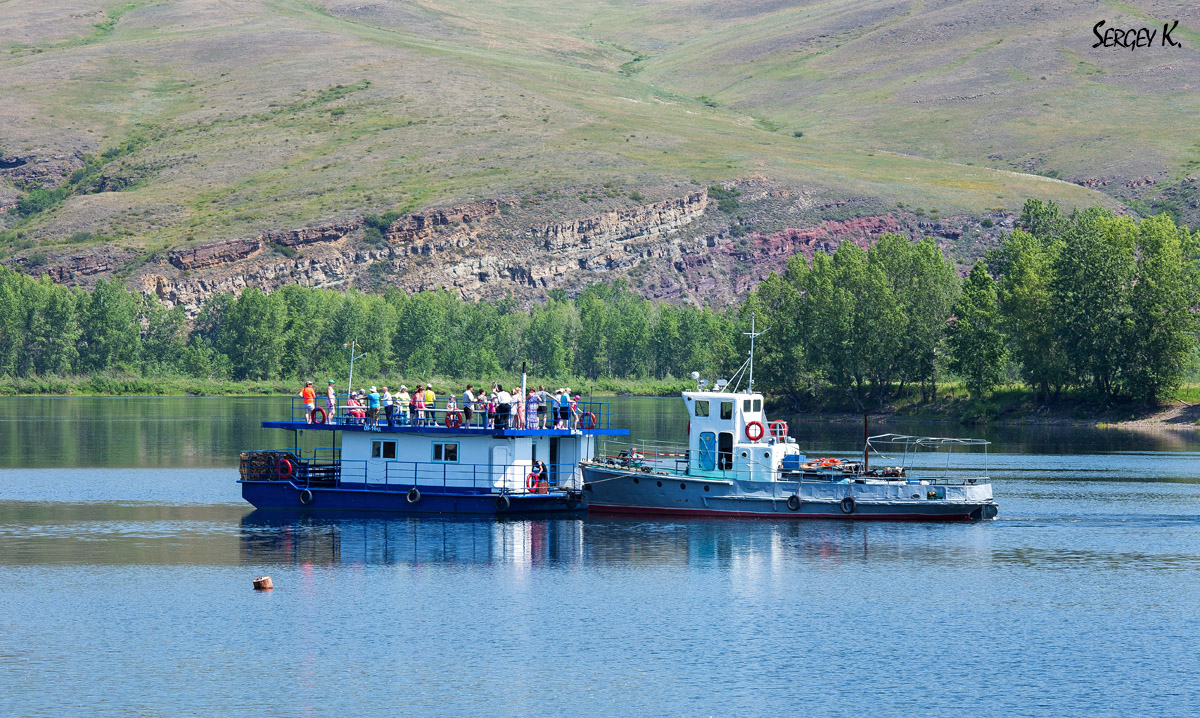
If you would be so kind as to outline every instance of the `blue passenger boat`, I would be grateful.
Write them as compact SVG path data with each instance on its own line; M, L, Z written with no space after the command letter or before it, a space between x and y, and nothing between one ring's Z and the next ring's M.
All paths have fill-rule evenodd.
M382 417L376 425L353 408L331 417L318 408L312 424L306 422L303 404L294 398L288 419L262 421L262 427L292 431L292 447L242 452L239 481L244 499L259 509L475 514L565 514L586 511L586 499L581 490L582 467L593 460L596 438L628 435L628 430L612 428L608 403L582 402L580 420L568 429L515 429L500 421L489 427L486 416L447 409L444 399L427 408L424 422L401 420L391 425ZM329 447L303 451L300 443L304 432L319 432L329 438Z

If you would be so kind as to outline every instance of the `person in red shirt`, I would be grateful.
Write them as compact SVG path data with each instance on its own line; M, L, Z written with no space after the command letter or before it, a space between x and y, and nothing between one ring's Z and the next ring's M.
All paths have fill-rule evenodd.
M315 409L315 392L312 381L308 381L300 393L305 407L305 411L306 423L312 424L313 419L313 413Z

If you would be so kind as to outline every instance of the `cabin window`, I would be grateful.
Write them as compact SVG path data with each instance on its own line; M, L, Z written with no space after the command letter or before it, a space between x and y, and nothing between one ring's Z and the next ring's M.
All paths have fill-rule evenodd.
M716 460L716 438L714 432L702 432L699 438L699 467L701 470L710 471L715 468Z
M458 443L433 443L433 461L444 463L458 463Z
M762 399L754 399L752 400L747 398L743 400L743 412L757 412L761 411Z
M695 404L695 416L700 417L705 417L709 416L709 401L705 400L697 400Z
M718 455L717 453L718 464L717 469L724 471L729 470L733 468L733 434L730 432L721 432L718 437Z
M727 401L725 402L721 402L721 411L720 418L724 420L732 419L733 409L733 401Z
M753 399L753 412L760 412L762 408L762 399Z
M752 403L751 399L743 399L743 412L751 412Z
M371 457L377 459L396 459L396 441L372 441L372 450Z

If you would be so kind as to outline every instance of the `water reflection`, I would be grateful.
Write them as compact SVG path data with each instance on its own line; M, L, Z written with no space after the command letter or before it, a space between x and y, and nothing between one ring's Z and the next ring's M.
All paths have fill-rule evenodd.
M993 548L986 525L922 527L831 521L671 521L630 519L486 520L309 515L256 510L242 520L240 543L243 564L490 564L534 567L605 566L672 566L732 569L754 566L781 568L799 564L834 564L850 562L961 562L991 561Z

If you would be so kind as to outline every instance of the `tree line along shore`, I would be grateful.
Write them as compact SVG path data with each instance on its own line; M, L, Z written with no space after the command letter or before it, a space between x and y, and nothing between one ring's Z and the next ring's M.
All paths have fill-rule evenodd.
M209 297L191 324L181 310L127 290L116 281L100 281L89 291L0 269L0 394L250 394L295 391L297 380L334 378L340 386L349 369L349 341L359 345L354 375L379 380L481 385L519 373L524 361L532 377L587 393L673 394L691 385L692 370L710 378L730 375L744 359L751 314L766 332L756 344L755 383L783 409L861 413L899 407L920 413L969 412L971 403L1003 414L1006 406L1152 406L1179 394L1184 381L1195 377L1200 275L1196 236L1164 215L1138 221L1095 207L1064 213L1053 203L1029 200L1013 232L963 276L933 241L886 234L867 250L845 241L832 255L794 256L781 274L772 274L740 304L723 309L653 303L620 282L592 284L574 298L553 290L545 303L522 309L512 301L470 303L447 292L369 294L288 286L267 294L255 289Z

